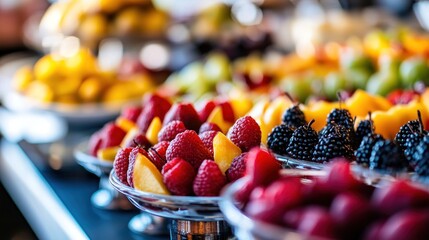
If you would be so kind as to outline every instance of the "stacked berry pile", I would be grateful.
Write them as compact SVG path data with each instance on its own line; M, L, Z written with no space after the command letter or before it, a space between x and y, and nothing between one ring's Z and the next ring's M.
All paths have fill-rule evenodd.
M116 175L122 183L141 191L159 194L168 194L186 196L218 196L220 191L228 182L232 182L244 175L247 152L252 148L261 144L261 129L254 119L249 116L245 116L235 120L234 112L228 102L220 102L214 105L207 103L197 111L192 104L182 103L171 105L167 99L156 95L151 95L145 101L142 108L127 108L115 123L110 123L93 136L90 146L91 153L101 156L107 156L109 151L114 152L114 167ZM232 126L227 128L230 122ZM228 130L223 132L222 128Z
M339 157L344 157L350 161L354 161L371 169L393 172L397 172L409 170L413 170L420 176L429 176L429 137L427 131L423 130L424 128L420 113L418 110L418 119L410 121L401 127L394 140L385 139L380 135L375 133L375 128L369 112L369 119L360 121L356 128L354 126L354 120L348 110L339 108L334 109L329 113L325 127L317 134L311 127L313 121L306 123L304 114L296 104L285 111L282 124L276 126L268 136L268 148L277 154L288 156L295 159L325 163L334 158Z
M344 159L336 159L327 166L326 175L315 177L309 176L301 177L279 174L279 168L273 156L261 149L254 149L249 153L246 176L243 181L243 186L235 192L234 196L236 203L246 215L252 219L286 228L289 235L291 229L301 235L302 239L426 239L429 233L429 192L404 180L398 180L391 182L384 182L383 187L377 188L366 184L352 173L349 163ZM274 228L277 233L282 232Z

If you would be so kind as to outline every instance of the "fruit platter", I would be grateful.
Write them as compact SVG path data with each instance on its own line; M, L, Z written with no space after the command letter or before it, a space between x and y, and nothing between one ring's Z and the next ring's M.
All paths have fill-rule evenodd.
M253 149L249 154L246 176L229 186L224 192L220 207L227 220L232 226L238 239L335 239L424 239L427 234L429 194L428 187L419 185L403 179L387 178L372 178L362 177L359 172L354 170L345 158L337 158L321 171L307 170L281 170L273 155L261 149ZM261 164L265 167L269 165L272 171L268 174L260 169Z

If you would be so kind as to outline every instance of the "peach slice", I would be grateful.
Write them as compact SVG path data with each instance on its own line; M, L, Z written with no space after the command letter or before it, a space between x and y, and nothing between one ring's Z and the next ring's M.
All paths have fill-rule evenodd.
M155 117L151 122L146 133L146 137L152 145L156 145L154 144L158 143L158 134L160 131L162 127L162 123L159 117Z
M110 147L98 150L97 153L97 158L101 160L108 161L109 161L113 162L115 158L116 154L119 149L119 147L115 146L114 147Z
M120 117L117 118L115 122L116 124L117 125L125 131L128 132L134 128L136 128L136 124L132 121L120 116Z
M263 119L268 128L271 129L278 125L282 122L282 118L283 114L287 108L291 107L294 104L287 97L283 96L281 96L272 101L266 109L263 115Z
M218 165L223 174L224 173L227 172L226 171L230 166L234 158L240 155L241 153L241 149L237 146L222 133L218 132L214 138L213 141L213 146L214 160Z
M217 124L224 134L225 133L226 133L232 125L232 124L224 120L222 109L220 106L218 106L214 108L207 119L207 122Z
M170 195L168 190L163 181L163 177L159 170L156 167L147 157L140 153L138 153L135 162L133 174L133 178L134 188L141 191L153 193L158 194Z
M253 105L253 102L248 98L242 97L243 98L235 98L230 100L230 103L233 109L236 118L242 117L243 116L250 111Z

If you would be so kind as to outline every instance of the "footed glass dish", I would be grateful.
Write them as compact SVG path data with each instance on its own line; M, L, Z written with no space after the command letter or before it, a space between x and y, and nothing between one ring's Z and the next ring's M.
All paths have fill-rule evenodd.
M76 147L74 154L77 162L88 171L100 177L100 187L91 197L91 201L92 205L100 209L109 210L135 210L135 208L125 196L119 192L115 190L109 182L109 175L113 168L113 163L111 162L101 160L89 154L87 148L88 144L87 142L83 142ZM141 214L137 217L134 217L129 224L129 229L133 232L139 234L159 235L168 234L167 221L163 218L153 216L149 214Z
M219 208L220 197L207 197L185 196L175 196L155 194L140 191L126 185L119 181L113 169L110 175L110 182L114 188L126 196L134 205L145 213L171 220L170 231L170 238L173 239L230 239L231 233L229 225L224 221L224 217Z

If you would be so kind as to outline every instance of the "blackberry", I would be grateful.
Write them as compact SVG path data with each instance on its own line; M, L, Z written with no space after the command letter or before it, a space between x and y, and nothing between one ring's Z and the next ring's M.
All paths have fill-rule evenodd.
M296 159L305 160L311 160L314 148L318 141L318 136L315 130L310 126L314 123L314 119L308 124L297 128L292 135L289 141L288 147L287 147L286 151L289 156Z
M341 125L347 128L354 128L354 122L352 117L350 113L347 109L342 109L334 108L328 115L327 120L327 124L329 124L333 122L339 125Z
M369 119L364 120L360 121L357 128L356 129L356 141L360 144L364 137L370 134L374 133L375 129L373 122L371 118L371 113L369 113Z
M304 114L299 107L297 104L287 109L284 113L282 118L282 122L292 127L297 128L301 126L306 125L307 123L305 119L305 115Z
M390 140L385 140L383 141L379 141L375 144L371 153L369 165L370 169L382 170L391 171L398 171L406 169L407 167L406 161L402 151L399 146Z
M416 152L417 145L419 144L424 137L426 135L416 132L410 134L405 144L404 151L404 155L406 159L411 167L415 167L416 166L416 162L414 160L413 156L414 152Z
M381 135L377 134L370 134L368 135L363 137L359 147L355 152L356 162L363 165L368 166L369 166L369 161L373 147L379 141L383 141L384 139Z
M268 139L267 144L269 149L271 149L274 153L281 154L286 154L286 149L289 143L289 141L295 129L285 124L279 124L281 125L276 126L268 136Z
M327 162L334 158L339 157L344 157L350 160L354 160L354 156L352 148L348 144L344 144L344 140L342 134L338 131L338 127L333 129L337 130L333 132L320 138L314 150L312 159L313 161L322 163Z
M324 127L319 133L319 139L324 138L325 138L328 136L338 132L341 136L343 144L345 144L351 148L352 148L352 144L351 133L350 129L348 129L344 126L340 125L337 124L332 122Z
M424 136L423 138L417 146L415 151L413 155L413 161L415 164L415 172L420 176L425 176L425 177L429 176L429 136Z
M400 129L396 135L394 140L404 152L405 148L405 145L407 141L407 140L413 132L422 133L422 134L426 134L428 133L422 129L424 128L423 124L420 111L417 111L418 116L417 120L408 121L407 123L400 127Z

